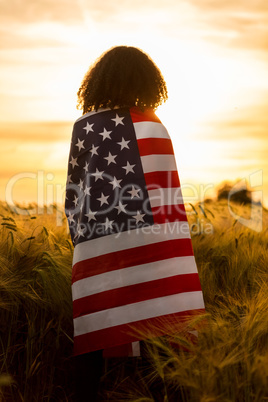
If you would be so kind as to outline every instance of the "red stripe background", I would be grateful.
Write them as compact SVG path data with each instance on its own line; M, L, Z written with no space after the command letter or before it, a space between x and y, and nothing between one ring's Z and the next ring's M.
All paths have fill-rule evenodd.
M160 188L175 188L180 187L180 183L177 171L162 171L160 172L154 172L146 173L144 174L145 180L149 190Z
M155 154L174 154L173 149L173 147L170 139L162 138L148 138L144 139L140 139L138 141L137 140L139 149L140 156L143 156Z

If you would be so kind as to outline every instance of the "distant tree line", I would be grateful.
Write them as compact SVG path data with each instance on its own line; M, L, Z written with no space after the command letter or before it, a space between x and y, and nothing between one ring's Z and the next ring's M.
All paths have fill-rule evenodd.
M239 186L240 182L233 183L227 182L223 182L218 189L217 193L217 197L218 201L223 200L229 200L241 204L249 204L253 203L261 205L261 202L252 199L252 191L249 187L248 183L246 181L244 185L240 185Z

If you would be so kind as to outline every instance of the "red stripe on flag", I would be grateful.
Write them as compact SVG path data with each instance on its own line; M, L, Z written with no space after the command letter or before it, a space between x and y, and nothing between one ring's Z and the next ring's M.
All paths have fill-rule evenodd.
M204 309L200 309L196 310L191 310L148 319L112 327L81 335L74 337L74 355L77 355L101 349L103 349L103 344L107 348L122 344L128 343L143 339L164 335L182 330L184 324L183 321L190 316L204 312Z
M175 257L186 256L193 256L193 251L191 239L187 238L185 239L178 239L161 242L161 246L157 243L147 245L110 253L78 262L73 266L72 283L78 280L92 276L115 270L162 260Z
M130 112L131 118L133 123L145 121L149 121L161 123L160 119L156 116L153 109L147 109L143 112L137 107L132 107L131 109L130 107Z
M181 204L177 205L168 205L156 207L153 207L152 210L154 221L155 224L161 224L169 222L182 221L188 222L187 221L187 217L184 204Z
M201 290L201 287L199 277L197 273L193 274L188 274L178 275L166 278L164 278L122 287L106 291L78 299L73 301L73 317L76 318L88 314L125 305L167 296L175 294L197 291Z
M118 345L114 347L110 348L108 348L103 350L103 356L104 358L119 357L128 357L133 356L133 354L132 343L126 343L128 344Z
M158 172L155 172L145 173L144 176L147 186L148 189L151 190L161 188L175 188L180 187L180 183L177 171L162 171Z
M155 154L170 154L174 155L174 153L172 143L170 139L162 138L147 138L143 139L137 140L140 156L143 156Z

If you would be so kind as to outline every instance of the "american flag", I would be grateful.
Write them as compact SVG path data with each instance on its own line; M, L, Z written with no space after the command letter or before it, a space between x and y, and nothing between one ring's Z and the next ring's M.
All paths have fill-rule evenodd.
M74 328L74 355L102 349L110 349L132 345L134 349L141 337L133 329L142 329L147 336L157 336L165 334L169 323L179 322L187 315L204 309L203 297L192 247L190 233L181 192L174 154L169 134L151 108L143 112L137 107L131 108L103 109L85 114L74 123L69 159L65 209L71 236L74 246L72 284ZM162 319L167 325L159 325Z

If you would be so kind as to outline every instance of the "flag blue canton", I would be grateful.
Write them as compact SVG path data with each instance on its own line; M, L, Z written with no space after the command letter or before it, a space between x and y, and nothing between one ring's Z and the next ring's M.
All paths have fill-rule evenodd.
M69 158L65 208L70 230L71 237L74 244L107 235L126 231L139 227L154 224L146 186L133 124L128 109L117 109L102 113L91 114L77 121L74 126Z

